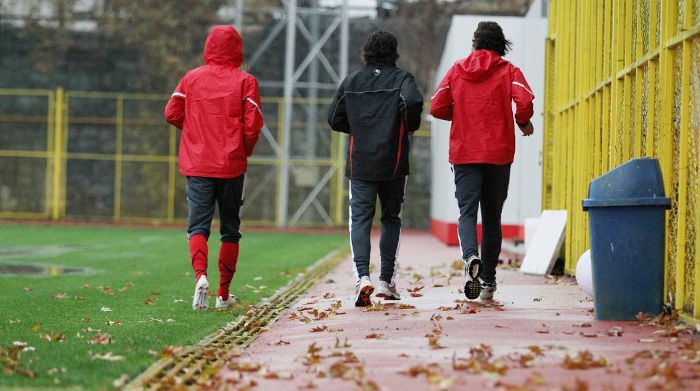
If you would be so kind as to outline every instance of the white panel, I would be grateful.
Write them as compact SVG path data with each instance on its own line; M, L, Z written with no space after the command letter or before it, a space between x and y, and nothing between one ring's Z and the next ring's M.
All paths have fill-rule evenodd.
M530 274L545 275L550 273L559 254L564 241L567 216L567 210L544 210L540 218L533 239L527 251L520 268L521 272Z

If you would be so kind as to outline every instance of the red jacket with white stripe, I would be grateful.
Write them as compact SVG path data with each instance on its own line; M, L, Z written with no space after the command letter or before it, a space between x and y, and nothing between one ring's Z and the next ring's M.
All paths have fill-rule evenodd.
M515 143L512 101L516 104L515 122L525 126L533 115L533 102L534 96L520 69L505 60L496 52L488 50L478 50L471 53L468 57L457 62L451 67L431 98L431 115L440 119L452 121L450 133L449 163L456 164L484 163L502 165L513 162L515 148Z
M242 62L242 41L237 31L231 26L223 25L213 27L207 38L204 49L204 65L190 71L181 79L166 106L164 115L168 123L182 129L179 153L179 170L183 175L222 178L233 178L245 173L247 169L247 157L251 156L263 123L257 80L251 75L239 69Z

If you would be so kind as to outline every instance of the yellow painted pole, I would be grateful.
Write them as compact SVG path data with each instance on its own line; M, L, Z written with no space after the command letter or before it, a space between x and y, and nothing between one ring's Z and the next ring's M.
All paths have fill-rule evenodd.
M643 76L644 68L637 68L635 71L634 81L635 85L635 106L631 108L634 117L633 140L633 148L632 157L636 158L642 156L642 137L644 129L642 115L644 103L642 102L643 96Z
M52 155L55 148L53 144L55 139L54 133L56 128L55 123L55 92L51 91L47 93L47 138L46 151L45 190L45 205L44 209L47 218L52 217L52 182L53 180L52 175L54 164L52 160Z
M688 192L688 177L690 114L690 94L691 90L690 79L691 55L691 44L687 39L682 42L681 75L680 135L678 142L679 146L678 189L678 204L676 246L677 251L676 278L676 309L684 309L685 299L685 285L691 281L686 281L686 258L687 220Z
M121 199L122 179L123 127L124 114L123 109L124 99L123 95L118 95L116 99L116 113L115 122L116 126L115 133L115 148L114 163L115 167L114 180L114 199L113 220L119 221L121 216Z
M673 179L673 144L673 103L674 97L673 68L674 61L673 56L673 50L662 46L675 34L677 11L677 5L675 1L665 1L662 5L660 40L661 47L659 56L660 68L659 81L661 86L660 91L660 99L661 105L659 123L659 141L658 152L665 188L665 192L668 197L674 198ZM665 272L664 298L668 297L668 293L672 292L677 293L675 276L670 276L670 267L677 259L670 259L670 246L675 245L670 239L673 227L670 217L667 221L665 244Z
M54 125L53 178L52 199L52 211L51 215L53 220L59 220L62 216L61 209L62 189L65 185L62 181L63 156L64 124L63 118L64 110L64 93L63 88L58 87L55 94Z
M648 84L647 88L648 92L647 113L647 123L646 136L647 138L645 155L649 157L656 156L655 153L656 143L655 134L656 108L656 88L655 88L658 69L657 62L659 60L653 59L648 62Z
M167 220L171 222L175 220L175 194L177 163L176 148L177 132L175 127L171 125L169 128L169 141L168 164L168 183L167 206Z

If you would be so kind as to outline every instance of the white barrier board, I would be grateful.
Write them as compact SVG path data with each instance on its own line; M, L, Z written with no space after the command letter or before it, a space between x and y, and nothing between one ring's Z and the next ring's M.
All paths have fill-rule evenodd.
M540 218L533 239L529 245L521 266L519 271L529 274L545 275L550 274L564 241L567 216L567 210L544 210Z

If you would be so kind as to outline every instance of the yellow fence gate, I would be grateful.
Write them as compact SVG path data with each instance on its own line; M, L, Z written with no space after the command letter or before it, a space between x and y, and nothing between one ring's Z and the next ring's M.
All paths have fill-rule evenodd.
M60 88L54 90L18 90L0 89L0 218L29 218L91 220L156 223L181 222L186 219L187 209L183 177L177 173L177 147L181 132L164 122L162 115L167 96L156 94L143 94L67 91ZM325 110L320 110L312 153L307 149L292 147L288 162L292 180L289 185L289 226L339 226L344 224L346 216L346 188L344 176L345 149L343 135L329 131L322 123ZM280 140L285 107L283 98L262 98L266 123L248 170L249 183L243 213L247 224L255 225L275 225L279 215L279 175L282 164ZM290 141L300 146L299 138L308 135L308 123L293 123ZM293 100L292 110L302 112L310 102L302 98ZM319 99L312 103L325 107L330 101Z
M581 210L581 199L586 198L589 180L632 158L645 156L658 158L663 172L667 196L673 199L672 211L667 215L665 291L667 299L688 321L700 319L700 244L696 241L700 219L700 193L698 189L698 163L700 120L700 0L552 0L550 4L549 35L547 39L543 195L543 207L547 209L567 209L570 217L566 233L566 271L573 274L578 257L589 247L587 215Z

